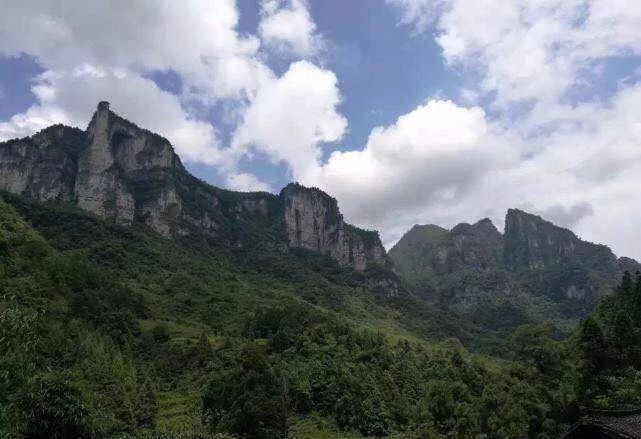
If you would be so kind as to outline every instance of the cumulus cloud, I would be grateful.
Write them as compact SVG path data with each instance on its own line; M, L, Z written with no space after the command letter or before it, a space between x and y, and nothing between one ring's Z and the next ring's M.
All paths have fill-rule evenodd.
M270 186L261 181L255 176L253 174L245 173L239 173L237 174L230 174L227 178L227 183L229 188L233 190L249 192L260 191L269 192L273 189Z
M256 150L264 153L275 163L285 161L289 166L295 179L304 180L316 171L321 152L320 144L339 140L345 132L347 121L336 109L341 99L336 76L330 71L322 69L306 61L300 61L292 64L282 76L271 78L261 86L252 100L235 135L232 147L236 153L243 154L247 151Z
M541 212L541 215L546 219L556 224L564 227L571 228L578 224L580 220L589 215L593 215L594 211L592 205L586 202L581 202L571 206L555 205L549 207Z
M259 34L266 45L280 54L307 57L315 56L322 50L324 45L322 36L317 33L316 25L311 16L305 0L263 0L261 5L262 11L259 26Z
M456 198L466 191L491 168L504 165L510 154L507 144L507 139L486 121L484 111L478 107L466 108L458 106L450 101L430 101L403 115L391 126L373 128L364 150L333 153L312 182L321 185L339 197L346 212L361 223L375 224L393 217L422 209L426 204Z
M571 226L589 240L612 243L618 252L639 256L639 252L631 243L641 240L641 233L630 224L641 219L641 196L633 188L638 186L640 167L641 93L634 75L619 83L609 96L595 95L589 92L572 96L572 91L582 87L590 91L591 81L600 74L602 66L612 58L635 56L641 54L641 34L637 31L641 17L641 3L627 0L534 1L498 0L387 0L388 4L400 12L400 23L433 32L450 69L478 73L481 82L464 84L459 95L464 103L487 102L485 121L487 129L500 134L498 138L508 153L497 166L491 159L473 170L466 190L442 189L450 175L443 167L425 168L427 173L446 176L432 183L427 177L413 190L440 196L415 195L403 203L404 184L384 184L385 172L376 173L380 190L400 194L399 198L365 195L360 202L364 210L354 212L355 217L369 217L373 224L383 228L385 241L392 244L408 225L417 222L428 222L451 226L462 220L471 221L488 215L501 227L506 208L517 206L542 213L563 225ZM341 171L342 187L358 186L363 180L362 173L346 167ZM412 166L400 160L394 174L412 175ZM350 155L360 164L369 147L362 153L346 153L343 161ZM480 136L471 151L483 151L484 137ZM358 203L359 196L341 195L350 202ZM374 202L381 202L378 211L366 210ZM379 167L383 171L395 167L388 165ZM385 215L385 205L394 213ZM425 136L425 143L431 143L430 136Z
M641 241L641 192L637 190L641 171L641 93L638 72L620 81L607 96L572 95L578 88L588 88L610 58L641 55L641 3L630 0L477 0L387 0L404 26L433 31L447 67L464 73L457 102L429 98L390 124L373 128L365 145L322 154L345 136L347 121L340 112L341 94L337 75L310 62L327 49L305 0L262 0L257 35L241 34L237 29L239 17L234 0L150 1L97 3L74 0L59 2L33 0L8 2L0 16L0 55L28 53L47 71L34 79L32 89L38 101L28 110L0 123L0 138L23 136L56 122L85 126L98 100L108 99L121 115L170 139L185 161L219 166L229 187L240 190L272 190L269 186L240 168L243 160L255 154L277 163L285 163L295 180L322 188L336 196L349 221L381 230L386 245L392 244L413 223L436 223L447 226L488 216L500 227L507 208L516 206L543 213L563 225L570 225L589 240L612 243L619 253L641 256L633 243ZM201 115L217 105L229 110L230 142L223 146L215 126ZM181 97L165 92L147 77L157 70L172 70L183 84ZM295 61L281 74L274 73L266 63L269 54Z
M641 3L628 0L581 0L568 2L561 0L506 0L387 0L400 9L403 20L424 27L436 21L437 41L442 49L445 60L453 66L463 65L478 68L484 75L482 89L486 92L496 92L496 104L503 105L530 100L541 101L555 101L563 97L570 88L582 82L593 64L606 58L641 53L641 36L638 31L638 24L641 20Z
M315 161L317 142L334 140L341 136L345 120L334 112L333 107L339 100L335 76L310 64L294 64L282 78L277 78L265 63L258 36L240 34L237 29L239 18L235 0L143 1L133 3L122 0L106 3L71 0L53 3L41 0L23 2L8 2L0 16L0 55L29 53L48 71L34 80L33 90L38 100L35 105L0 125L1 138L28 135L52 123L59 122L83 126L91 115L96 102L106 99L112 102L112 107L124 116L169 138L184 161L223 166L222 172L230 173L229 183L235 187L267 188L258 179L238 171L236 162L242 158L236 149L222 147L210 121L199 119L189 105L203 109L220 103L229 111L231 123L242 119L246 125L259 124L255 140L244 134L242 139L254 141L273 152L281 147L268 142L281 141L276 132L289 133L294 125L297 129L293 144L284 143L284 158L291 158L294 153L290 148L303 147L299 155L310 152L309 161ZM290 51L297 56L311 56L319 50L322 40L303 0L263 1L260 35L269 48ZM173 96L161 90L148 78L148 72L170 70L178 74L184 86L182 96ZM271 118L269 127L255 118L261 111L270 111L269 105L295 105L307 111L289 112L289 117ZM310 92L311 100L301 107L301 95Z
M94 65L140 71L173 69L180 74L192 88L214 100L251 92L257 85L266 68L255 56L259 48L259 38L240 36L236 29L239 17L234 0L190 0L185 2L144 0L133 2L122 0L107 2L89 2L78 0L55 2L43 0L7 1L0 16L0 53L11 54L27 53L34 56L50 70L67 70L82 62Z

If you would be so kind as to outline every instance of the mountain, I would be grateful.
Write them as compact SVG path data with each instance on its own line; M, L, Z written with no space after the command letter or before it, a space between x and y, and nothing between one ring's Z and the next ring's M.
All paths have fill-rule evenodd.
M257 243L278 247L301 248L332 256L341 264L362 272L370 265L384 265L388 262L377 232L363 230L345 223L335 200L318 189L289 184L278 196L263 192L243 193L224 190L206 184L188 173L166 139L137 126L110 111L108 102L100 102L86 131L59 125L49 127L31 137L0 143L0 188L9 192L28 196L40 201L59 200L73 203L82 209L122 225L143 224L165 237L203 236L229 246L243 247Z
M373 295L365 274L340 265L332 256L293 248L287 251L272 247L245 249L200 239L167 239L139 221L125 227L66 202L38 200L0 191L0 437L147 438L251 438L282 439L389 437L490 437L502 439L517 437L557 437L573 419L564 413L573 400L568 385L556 393L558 376L535 371L528 360L517 357L507 361L469 352L456 340L434 341L453 336L463 340L471 326L445 310L408 296ZM513 346L508 338L500 340L513 358L521 349L556 361L559 344L538 338ZM574 368L554 362L548 369L573 373ZM467 334L477 341L488 335L478 331Z
M477 323L496 328L511 327L530 322L557 320L575 320L593 309L600 297L609 293L620 280L624 271L635 272L641 268L638 262L628 258L617 258L608 247L580 240L572 231L556 226L538 216L516 209L509 209L506 215L504 234L500 233L489 219L483 219L474 224L460 224L449 230L433 225L417 225L407 232L389 252L389 256L397 273L409 283L415 291L432 302L444 303L471 318Z
M335 199L317 189L290 183L279 194L243 193L215 188L193 177L184 168L168 141L119 117L103 101L85 131L56 124L31 137L0 143L0 437L157 438L265 438L458 437L527 438L558 437L576 417L577 387L585 381L576 369L575 349L551 338L548 327L520 324L562 316L562 303L573 305L601 293L617 270L639 266L633 259L617 259L604 247L582 242L571 233L524 212L510 211L504 235L487 219L448 230L435 226L415 226L387 257L376 232L365 231L344 222ZM393 268L421 295L409 293Z

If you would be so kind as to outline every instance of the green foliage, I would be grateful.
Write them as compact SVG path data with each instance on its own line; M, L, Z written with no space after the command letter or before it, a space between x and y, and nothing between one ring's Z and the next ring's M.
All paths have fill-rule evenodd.
M555 437L573 420L577 389L584 374L570 366L573 361L565 344L553 340L549 327L525 326L502 342L510 361L471 354L455 339L440 344L432 340L455 336L467 344L479 343L482 335L441 308L410 297L383 298L368 288L368 281L379 279L373 270L360 275L342 269L333 260L308 252L287 252L258 248L234 252L207 242L178 242L160 238L145 230L120 228L56 203L41 205L16 197L6 197L10 204L0 202L0 293L0 436L23 437L52 427L61 436L128 437L267 437L472 437L482 433L494 438ZM629 324L634 330L638 309L631 305L638 297L625 288L629 320L605 309L619 308L614 301L605 303L595 322L611 355L630 352ZM619 362L627 371L602 377L609 390L608 401L637 401L640 380L631 353ZM591 351L586 343L584 354L576 354L588 364ZM584 343L596 340L586 333ZM595 363L599 371L607 366Z
M629 273L625 273L616 293L603 299L596 312L586 318L579 331L577 346L581 362L581 373L580 394L582 403L588 406L626 408L637 407L641 399L641 395L638 382L641 371L641 275L634 280Z
M21 434L31 438L81 438L93 436L91 425L89 424L88 413L83 394L79 387L60 376L54 373L38 374L29 380L28 386L18 395L17 404L19 409L26 414Z
M239 364L226 372L215 376L206 389L203 399L203 417L215 430L231 432L246 437L264 439L286 437L291 406L282 377L277 369L270 365L264 348L259 345L246 345L240 353Z

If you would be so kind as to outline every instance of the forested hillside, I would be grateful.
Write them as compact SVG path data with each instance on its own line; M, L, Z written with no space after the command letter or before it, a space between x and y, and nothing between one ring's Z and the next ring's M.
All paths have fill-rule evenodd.
M563 362L562 345L546 337L545 328L524 327L514 335L520 353L510 359L496 359L467 352L455 339L438 343L424 330L425 322L411 321L400 305L365 288L362 276L340 268L334 260L309 253L234 253L205 243L171 241L141 229L119 227L59 203L40 204L6 194L0 207L1 309L1 421L3 435L13 437L209 437L216 432L245 437L339 437L354 436L445 437L455 431L460 438L486 432L492 437L556 437L572 419L577 400L575 372Z
M346 224L334 198L317 189L289 183L279 194L235 192L210 186L187 173L168 141L117 116L102 102L86 131L53 125L31 137L0 143L0 226L0 437L175 438L339 438L343 437L466 438L481 435L498 439L558 437L587 406L626 407L641 403L639 344L641 282L626 275L616 295L610 295L623 271L639 266L635 261L615 258L608 248L581 241L571 232L519 211L509 211L504 236L488 220L447 230L432 226L414 228L387 257L377 233ZM601 307L578 329L574 325L604 297Z

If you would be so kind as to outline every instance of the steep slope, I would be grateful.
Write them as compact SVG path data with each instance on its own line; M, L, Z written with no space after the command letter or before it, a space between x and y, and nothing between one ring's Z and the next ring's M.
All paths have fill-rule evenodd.
M540 217L515 209L509 209L506 216L504 256L506 267L522 279L526 285L533 291L559 301L568 299L582 301L593 304L602 296L610 292L620 279L623 273L624 266L607 246L595 244L581 240L570 230L558 227ZM640 265L630 262L625 268L637 271Z
M290 184L281 191L280 195L283 205L286 230L289 247L303 248L332 256L343 265L354 267L356 270L363 271L369 262L381 265L385 264L385 251L381 244L377 232L361 230L344 222L338 208L336 200L319 190L307 188L297 184Z
M511 209L507 212L503 236L487 218L473 224L459 224L450 231L436 226L415 226L388 252L397 273L411 284L415 290L429 300L444 304L470 317L474 322L494 329L512 327L529 322L553 321L562 325L574 321L593 309L599 298L612 290L625 270L635 271L641 268L637 262L628 258L617 259L608 247L583 241L569 230L555 226L539 217L516 209Z
M549 378L520 365L471 354L454 341L439 345L427 340L426 324L442 329L437 316L411 298L389 298L370 293L366 275L341 266L335 259L318 253L293 249L288 253L265 247L250 252L197 239L166 239L139 223L124 227L57 200L41 203L25 197L1 192L0 199L0 437L147 437L213 437L222 432L241 438L323 437L330 432L336 437L474 437L481 434L499 438L557 436L568 421L558 416L559 401L542 384ZM532 422L530 407L537 405L537 422Z
M0 143L0 188L16 194L26 195L41 201L56 199L74 203L82 209L122 225L143 224L166 237L205 236L219 243L236 247L255 245L302 248L332 256L344 265L363 272L368 265L386 265L386 255L377 233L361 230L344 222L334 199L316 188L306 188L296 184L287 185L279 196L263 192L243 193L228 191L213 187L195 178L187 172L169 142L160 136L138 127L109 110L108 102L101 102L85 131L62 126L50 127L31 137Z

